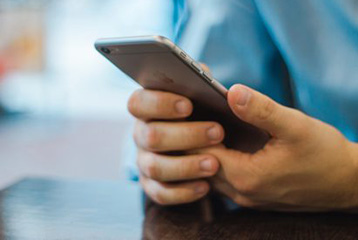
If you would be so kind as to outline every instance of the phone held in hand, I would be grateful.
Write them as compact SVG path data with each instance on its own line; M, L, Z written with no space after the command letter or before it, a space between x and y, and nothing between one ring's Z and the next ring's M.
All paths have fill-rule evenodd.
M220 123L225 129L225 135L224 144L228 147L247 152L255 152L263 147L270 137L267 133L238 119L232 112L226 100L227 89L217 81L186 53L168 39L161 36L140 36L138 37L114 38L100 39L95 42L95 48L106 58L127 75L146 89L165 91L175 93L187 97L193 102L194 108L193 115L187 120L196 121L215 121Z

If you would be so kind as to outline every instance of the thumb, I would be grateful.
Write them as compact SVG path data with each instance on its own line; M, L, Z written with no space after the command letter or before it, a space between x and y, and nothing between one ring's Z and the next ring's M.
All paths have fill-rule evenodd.
M303 126L305 115L298 111L279 104L268 97L250 88L239 84L238 84L231 87L228 93L228 102L231 109L236 116L242 120L251 124L268 132L271 136L279 138L287 138L296 137L300 132L300 126Z

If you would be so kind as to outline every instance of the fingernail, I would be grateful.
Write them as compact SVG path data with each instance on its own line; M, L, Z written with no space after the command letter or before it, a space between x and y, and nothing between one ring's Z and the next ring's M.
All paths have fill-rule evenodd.
M236 104L240 106L245 106L247 103L251 95L250 91L246 88L242 86L240 86L239 91L238 96L236 100Z
M214 126L210 128L207 131L207 136L210 140L215 141L220 139L221 138L221 134L220 129L216 126Z
M211 160L210 159L206 159L200 162L200 169L203 171L211 172L213 168L213 165Z
M177 113L182 114L187 114L190 110L189 106L188 105L184 100L179 100L179 101L175 103L175 108L177 112Z
M198 185L197 187L196 185L195 192L198 194L202 194L206 193L207 190L207 186L203 185Z

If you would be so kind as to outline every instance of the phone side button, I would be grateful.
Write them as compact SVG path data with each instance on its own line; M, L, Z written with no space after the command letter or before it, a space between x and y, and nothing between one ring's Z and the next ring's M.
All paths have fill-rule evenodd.
M180 56L184 59L186 59L187 55L182 51L180 52Z
M197 70L200 74L202 71L202 70L199 64L198 64L194 61L192 61L191 64L195 70Z
M207 81L209 82L213 82L213 80L209 74L204 71L203 70L203 74L202 74Z

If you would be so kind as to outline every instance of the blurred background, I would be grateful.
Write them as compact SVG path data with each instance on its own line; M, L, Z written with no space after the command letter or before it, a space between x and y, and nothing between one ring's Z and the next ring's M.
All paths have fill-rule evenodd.
M0 125L0 186L4 186L24 176L41 175L53 177L94 178L117 179L122 177L120 157L126 147L132 120L126 110L126 103L129 95L137 86L95 51L93 44L97 38L138 34L138 28L133 27L136 21L129 21L134 15L125 8L132 8L130 1L122 0L63 0L59 1L49 0L0 0L0 106L1 110ZM141 7L148 7L142 2Z
M77 1L69 0L56 1L46 0L0 0L0 46L1 102L4 108L12 112L24 112L41 116L63 116L70 117L111 118L122 117L125 112L125 104L120 104L135 85L126 80L122 80L121 72L116 69L107 62L94 50L93 43L98 37L111 37L126 35L126 30L121 27L122 20L127 17L120 13L125 13L122 1L81 0Z

